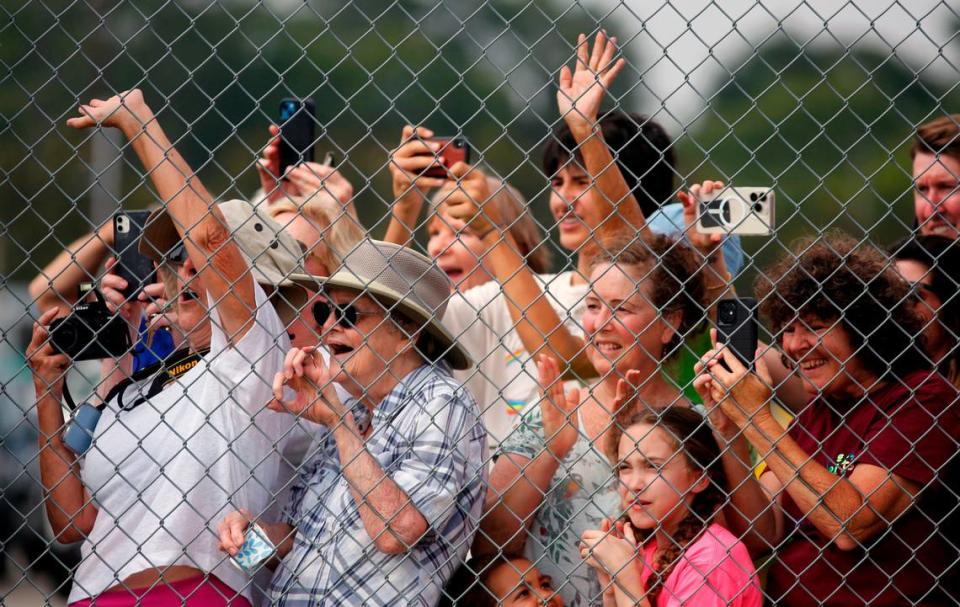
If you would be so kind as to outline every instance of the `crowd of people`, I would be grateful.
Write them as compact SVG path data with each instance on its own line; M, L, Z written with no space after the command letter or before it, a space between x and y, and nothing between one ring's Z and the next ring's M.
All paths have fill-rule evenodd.
M579 36L575 66L561 69L556 97L561 122L542 154L559 245L571 254L574 267L552 274L542 232L521 193L488 168L457 162L443 178L425 174L445 153L428 128L407 126L388 159L395 203L384 241L371 239L353 209L353 187L335 168L307 161L280 174L277 127L256 163L263 188L248 200L216 201L174 147L139 90L84 104L68 128L116 128L127 138L162 202L149 218L138 249L155 262L159 279L134 296L117 273L111 225L76 240L30 284L39 314L27 352L35 383L44 505L56 542L82 542L82 562L73 574L70 607L145 605L691 605L951 605L960 599L960 478L958 469L960 357L960 116L945 116L918 128L912 150L916 229L885 249L836 231L804 239L758 277L753 294L770 336L751 361L735 354L713 327L719 302L737 295L733 280L745 262L738 237L697 232L698 200L726 186L711 180L677 193L675 148L666 130L645 115L601 110L606 92L623 68L614 39L600 32L593 41ZM111 311L126 320L134 346L124 357L104 359L96 393L88 398L102 411L87 452L77 453L65 442L64 385L72 361L50 343L51 325L76 305L79 284L93 276ZM424 256L413 238L426 206L429 241ZM250 546L264 546L263 559L248 565Z

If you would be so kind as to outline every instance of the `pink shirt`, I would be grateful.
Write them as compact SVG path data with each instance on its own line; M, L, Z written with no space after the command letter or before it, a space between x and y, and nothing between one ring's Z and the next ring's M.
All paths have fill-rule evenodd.
M700 536L697 540L686 548L666 580L656 603L657 607L693 606L698 607L761 607L762 597L754 566L745 546L725 528L713 523ZM652 563L656 549L656 540L648 542L644 547L642 580L645 585L653 572L647 564Z

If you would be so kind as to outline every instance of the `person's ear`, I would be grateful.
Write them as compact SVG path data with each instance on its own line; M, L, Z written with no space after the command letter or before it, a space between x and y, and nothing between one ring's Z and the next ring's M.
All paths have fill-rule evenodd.
M702 470L696 470L691 473L699 475L689 489L689 494L698 494L708 488L710 484L710 478L706 471Z
M661 315L661 319L663 322L663 329L661 333L661 343L664 345L670 344L676 334L679 332L680 325L682 321L683 313L681 310L676 310Z

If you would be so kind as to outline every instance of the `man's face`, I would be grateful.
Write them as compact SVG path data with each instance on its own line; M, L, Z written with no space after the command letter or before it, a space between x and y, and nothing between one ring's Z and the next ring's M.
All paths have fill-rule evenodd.
M574 160L559 169L551 179L550 210L557 224L561 246L568 250L577 250L593 236L590 228L594 192L591 178Z
M951 156L945 155L936 156L929 153L920 152L915 155L913 163L915 214L920 227L920 233L926 235L933 234L945 236L956 239L960 234L960 161Z

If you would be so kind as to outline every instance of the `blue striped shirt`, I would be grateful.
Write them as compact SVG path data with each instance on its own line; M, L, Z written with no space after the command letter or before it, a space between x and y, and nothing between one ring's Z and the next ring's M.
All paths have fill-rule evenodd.
M423 366L405 376L370 415L358 400L348 401L361 430L369 423L373 429L366 441L366 450L378 461L385 472L410 498L429 525L425 536L405 553L393 555L378 551L363 525L356 502L342 473L333 433L323 430L291 493L284 517L296 530L293 548L276 570L270 588L271 604L293 607L321 605L436 605L442 588L467 553L478 525L486 483L487 442L475 401L465 388L458 385L444 365Z

